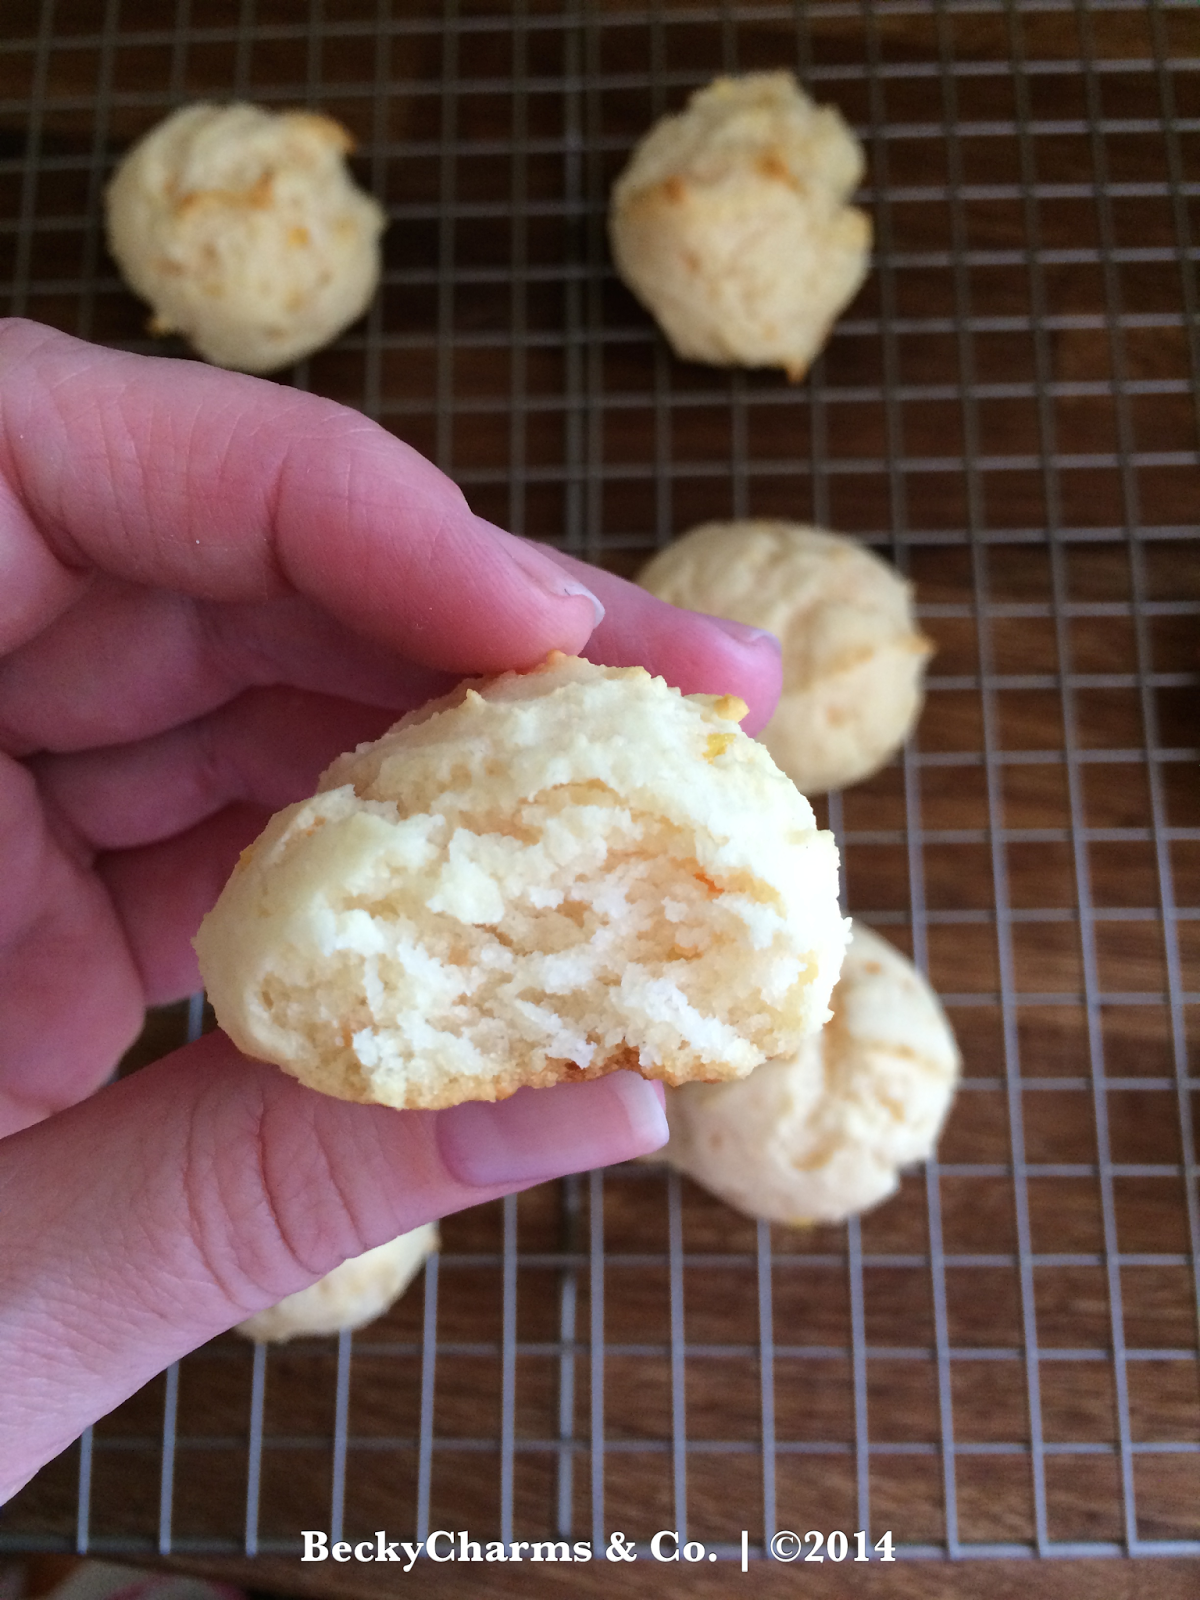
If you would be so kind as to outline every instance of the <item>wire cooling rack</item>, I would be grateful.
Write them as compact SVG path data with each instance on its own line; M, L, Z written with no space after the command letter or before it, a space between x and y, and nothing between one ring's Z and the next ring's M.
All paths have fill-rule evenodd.
M805 5L433 0L7 0L0 21L0 280L13 310L128 349L158 350L102 247L101 185L129 142L180 102L206 96L322 106L356 133L358 175L389 207L385 284L368 317L292 380L364 409L452 472L482 514L623 572L697 520L747 514L811 518L877 545L916 581L923 625L939 644L923 722L900 760L824 809L844 851L846 907L909 950L938 986L964 1046L967 1074L936 1163L906 1176L897 1199L849 1226L798 1232L749 1223L679 1178L637 1166L584 1176L448 1220L443 1253L394 1312L361 1334L263 1352L228 1335L191 1356L87 1433L1 1514L0 1549L294 1553L301 1527L353 1538L469 1528L474 1538L582 1539L673 1528L724 1556L763 1551L777 1528L892 1532L898 1555L1200 1554L1196 1089L1187 1056L1200 1002L1200 793L1196 725L1200 576L1195 243L1200 164L1200 16L1195 7L1113 0L825 0ZM716 72L785 66L842 109L867 144L876 269L805 383L677 363L613 274L604 245L605 193L636 137ZM152 1018L145 1051L184 1037L180 1009Z

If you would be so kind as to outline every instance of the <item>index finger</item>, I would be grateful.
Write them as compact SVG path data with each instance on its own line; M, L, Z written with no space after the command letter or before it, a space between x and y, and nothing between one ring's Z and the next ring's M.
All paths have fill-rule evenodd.
M360 414L313 395L194 363L112 352L22 320L0 322L0 653L36 634L76 596L89 573L96 571L210 600L253 600L297 592L315 599L343 622L420 662L454 672L489 672L535 664L551 649L579 652L604 610L584 585L531 546L475 518L457 487L415 451Z

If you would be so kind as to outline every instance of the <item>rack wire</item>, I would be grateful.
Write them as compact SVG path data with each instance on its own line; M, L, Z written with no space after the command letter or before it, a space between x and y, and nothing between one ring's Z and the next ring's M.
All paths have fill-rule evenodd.
M890 768L823 807L844 854L846 906L910 951L940 990L964 1047L967 1075L938 1156L880 1210L844 1227L795 1232L747 1222L678 1177L638 1166L581 1176L451 1219L422 1285L369 1330L266 1352L226 1336L169 1370L48 1467L0 1515L0 1550L294 1553L304 1526L351 1538L468 1528L474 1538L585 1539L671 1527L726 1557L764 1552L777 1528L893 1532L898 1556L1200 1554L1199 1212L1192 1042L1200 1003L1200 791L1195 713L1200 580L1195 209L1200 198L1200 13L1158 0L828 0L705 5L574 0L309 0L7 0L0 22L0 278L11 310L130 350L160 350L102 248L104 178L129 142L180 102L203 96L322 106L357 134L359 176L389 207L384 286L364 323L296 369L292 381L364 409L452 472L482 514L624 573L695 521L748 514L813 519L879 546L916 582L923 625L940 647L919 732ZM867 144L876 269L805 383L679 364L612 273L603 236L606 189L641 131L715 73L785 65L842 109ZM195 1004L153 1018L143 1050L167 1048L201 1023Z

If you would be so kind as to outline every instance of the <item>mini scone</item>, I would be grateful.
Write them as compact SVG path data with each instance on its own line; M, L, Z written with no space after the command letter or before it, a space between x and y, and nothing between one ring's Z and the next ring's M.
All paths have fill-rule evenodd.
M855 923L826 1028L786 1057L766 1063L741 1083L688 1085L667 1095L670 1142L658 1156L749 1216L796 1225L838 1221L874 1206L897 1189L899 1169L931 1155L953 1098L961 1064L955 1038L935 993L915 967L894 947L860 923Z
M276 1062L309 1086L351 1100L417 1108L502 1098L519 1088L631 1069L668 1083L744 1076L822 1025L848 935L837 905L837 851L830 834L817 831L809 804L737 722L746 706L734 697L683 696L640 668L610 669L555 653L534 671L475 681L403 718L383 738L333 762L310 799L280 812L244 855L194 942L220 1026L249 1054Z
M180 109L147 133L124 157L106 190L107 243L127 283L153 307L152 332L183 334L203 357L217 365L252 372L270 372L323 346L363 313L375 292L380 272L379 240L387 218L378 203L354 184L343 160L354 142L345 129L330 117L305 111L272 113L250 104L198 104Z
M342 1263L315 1283L238 1324L236 1331L257 1342L283 1342L296 1337L328 1335L361 1327L382 1315L406 1290L429 1255L439 1247L438 1225L429 1223Z
M719 365L779 366L798 381L824 344L834 320L859 289L867 273L872 231L867 215L845 203L864 175L862 148L835 108L815 106L788 71L719 79L692 95L683 113L662 118L641 141L611 191L608 234L620 277L655 316L678 356Z
M852 539L785 521L750 520L702 525L661 550L638 575L639 585L673 604L767 629L781 639L784 687L773 718L759 735L776 761L806 795L841 788L871 775L895 753L916 723L922 706L924 671L933 647L914 624L911 587L891 565Z

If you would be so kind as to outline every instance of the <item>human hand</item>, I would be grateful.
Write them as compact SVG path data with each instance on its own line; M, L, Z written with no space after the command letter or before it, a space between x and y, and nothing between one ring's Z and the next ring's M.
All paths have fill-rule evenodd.
M320 1097L213 1035L94 1095L140 1027L144 1009L199 987L190 938L238 856L272 811L310 792L327 762L462 675L531 666L554 647L609 664L641 663L686 691L736 692L751 705L751 728L766 722L779 686L774 643L739 626L676 611L613 576L507 535L474 517L457 489L422 458L359 414L293 390L198 365L110 353L25 322L0 323L0 1088L0 1213L0 1499L172 1359L356 1254L422 1222L551 1177L647 1152L667 1137L658 1090L630 1073L435 1113L402 1113Z

